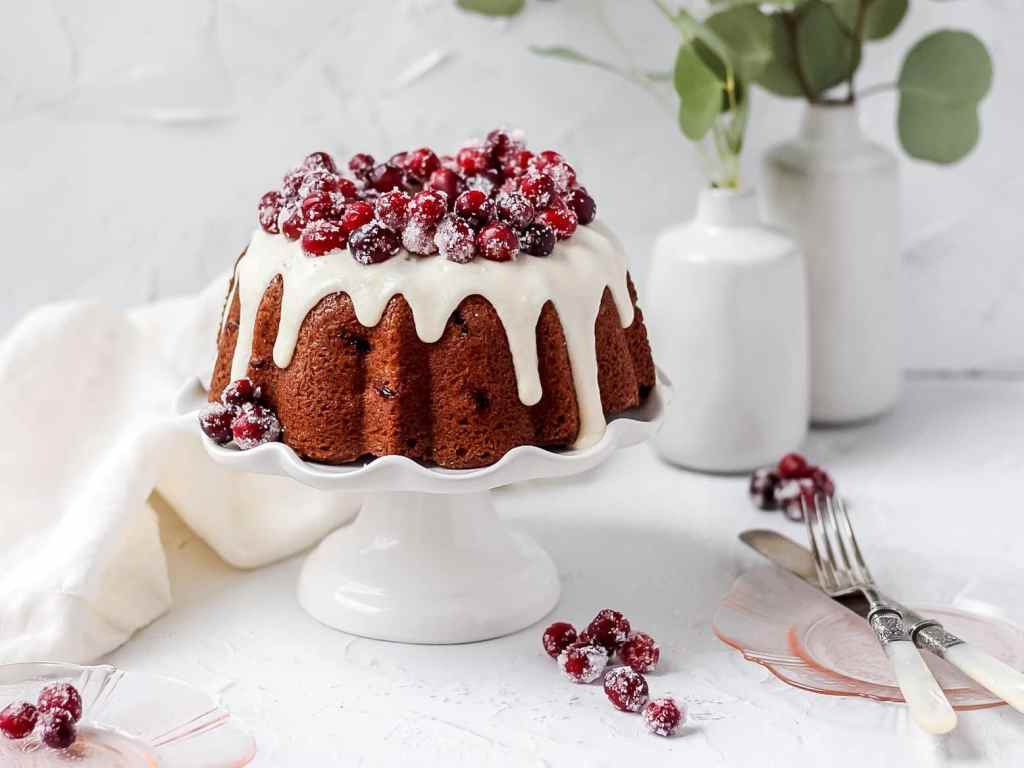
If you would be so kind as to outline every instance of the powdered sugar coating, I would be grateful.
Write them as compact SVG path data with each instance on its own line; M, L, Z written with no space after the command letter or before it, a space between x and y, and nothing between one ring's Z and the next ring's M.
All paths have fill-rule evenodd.
M247 403L240 408L232 423L232 433L235 444L242 450L248 450L267 443L277 441L281 434L281 426L275 414L270 409L255 403Z
M432 226L425 226L415 222L410 222L402 232L402 245L408 252L420 255L429 255L437 252L438 248L435 242L437 228Z
M653 638L645 633L639 632L632 634L619 650L619 654L623 662L638 673L648 673L654 670L660 659L660 648Z
M448 216L437 228L435 236L435 242L441 255L453 262L460 263L469 263L476 256L475 235L473 230L467 222Z
M557 660L558 665L564 677L576 683L590 683L600 678L607 664L608 657L604 649L594 645L588 645L577 643L567 648L560 653Z
M603 688L613 706L622 711L637 713L642 709L649 699L649 691L647 682L642 675L627 667L623 666L614 668L605 673Z
M674 735L685 722L686 716L686 709L669 696L651 701L644 707L642 714L645 725L651 733L665 737Z

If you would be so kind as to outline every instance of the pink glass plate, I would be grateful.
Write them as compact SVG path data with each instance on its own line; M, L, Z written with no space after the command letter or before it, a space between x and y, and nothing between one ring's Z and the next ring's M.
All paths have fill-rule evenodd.
M785 683L822 694L863 697L880 701L903 701L885 657L866 622L798 578L773 566L760 566L740 576L724 598L713 622L714 633L724 642L740 651L746 659L763 665ZM1015 668L1024 670L1024 631L1008 622L946 606L914 605L921 614L939 619L949 630ZM954 708L964 710L998 706L1003 702L942 660L927 652L923 655Z
M45 766L128 768L238 768L251 762L255 754L254 740L241 724L207 694L182 682L157 676L126 672L110 666L84 666L50 663L25 663L0 666L0 707L17 700L34 701L43 685L53 681L68 681L77 687L83 698L83 713L76 742L66 750L58 751L47 748L34 736L18 741L10 741L0 737L0 764L7 768L35 768Z

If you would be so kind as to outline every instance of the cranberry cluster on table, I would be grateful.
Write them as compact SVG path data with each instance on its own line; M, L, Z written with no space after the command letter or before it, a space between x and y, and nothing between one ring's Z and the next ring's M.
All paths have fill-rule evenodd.
M46 686L38 696L36 704L22 701L9 704L0 713L0 732L9 739L17 740L26 738L37 731L41 742L54 749L64 749L72 745L77 737L76 724L82 716L82 699L77 689L69 683L62 682Z
M803 520L803 504L813 505L815 494L833 495L835 491L834 481L825 470L808 462L806 458L797 453L790 453L783 456L776 466L759 468L752 473L749 485L750 498L756 507L765 511L781 510L788 519L798 522Z
M649 700L649 685L643 675L653 671L660 660L660 648L651 636L641 632L632 632L630 623L621 612L603 608L580 634L568 622L554 622L543 632L542 642L545 652L555 659L564 677L576 683L593 683L603 676L603 688L611 704L620 711L641 714L646 727L655 735L668 736L675 734L685 721L685 708L670 697ZM606 670L608 663L617 653L623 665Z
M495 128L481 141L463 147L454 155L440 155L427 147L401 152L379 164L370 154L358 153L347 162L351 177L343 175L328 152L314 152L284 177L280 189L267 192L259 201L258 218L263 231L301 241L304 252L312 258L347 248L358 262L368 265L383 262L398 254L403 246L411 254L426 256L438 253L453 262L468 263L478 256L493 261L510 261L521 252L542 258L552 254L556 241L571 238L578 225L589 225L597 215L595 201L577 181L575 170L558 152L547 150L534 154L512 133Z

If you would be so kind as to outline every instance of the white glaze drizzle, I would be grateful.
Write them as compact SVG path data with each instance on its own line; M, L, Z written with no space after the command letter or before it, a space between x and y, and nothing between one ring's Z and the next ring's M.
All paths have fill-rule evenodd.
M289 366L304 318L324 297L342 291L350 296L358 322L369 328L378 324L391 297L401 293L412 310L417 336L427 344L439 340L452 313L467 296L479 295L491 302L504 327L514 366L520 400L529 407L542 399L536 343L536 326L545 303L551 300L558 312L566 341L579 410L580 426L575 447L582 448L599 441L606 424L601 403L596 356L595 323L605 287L610 288L623 328L633 324L634 310L628 291L626 257L617 239L598 222L578 229L572 238L558 243L550 256L544 258L522 255L510 262L498 263L479 258L468 264L457 264L438 256L420 257L404 252L383 263L368 266L356 262L348 251L334 251L318 258L305 255L299 242L256 230L245 253L236 266L234 288L225 308L224 323L237 293L240 300L239 330L232 363L231 380L245 377L251 354L256 313L268 286L278 274L283 278L281 316L272 357L280 369Z

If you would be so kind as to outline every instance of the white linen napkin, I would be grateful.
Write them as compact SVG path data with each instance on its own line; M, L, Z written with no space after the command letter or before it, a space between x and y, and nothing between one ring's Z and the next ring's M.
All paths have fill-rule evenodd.
M352 516L360 499L310 490L288 479L238 474L211 463L188 419L172 413L173 397L190 376L209 377L227 277L223 278L196 297L171 300L124 313L93 303L52 304L28 315L0 344L0 387L4 427L0 453L0 663L30 660L91 661L126 641L134 631L158 617L171 606L170 584L154 511L146 502L156 488L190 527L229 563L244 568L260 566L304 549Z

